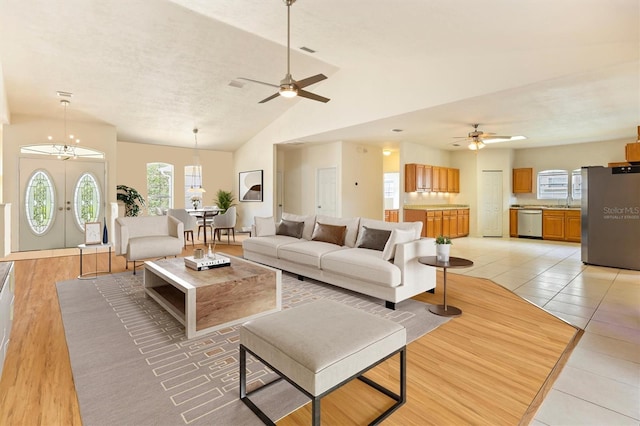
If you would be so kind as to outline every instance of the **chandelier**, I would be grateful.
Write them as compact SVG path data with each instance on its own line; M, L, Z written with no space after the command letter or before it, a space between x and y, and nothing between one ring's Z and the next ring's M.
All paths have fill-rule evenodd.
M198 129L194 127L193 132L195 141L194 154L194 158L193 175L191 184L190 191L203 193L206 192L202 185L202 177L201 168L198 150L198 142L197 137Z
M54 142L52 145L51 155L56 155L58 159L67 160L71 158L77 158L76 145L80 143L80 139L76 139L73 134L67 135L67 108L70 103L70 100L61 100L60 103L64 108L64 129L63 140L60 142ZM53 136L48 136L48 141L53 141Z

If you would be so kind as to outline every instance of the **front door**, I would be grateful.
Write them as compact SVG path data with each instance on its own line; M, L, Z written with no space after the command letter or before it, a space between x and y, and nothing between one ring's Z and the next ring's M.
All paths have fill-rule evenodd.
M105 212L105 166L104 161L98 161L74 159L66 160L24 157L19 159L19 251L24 251L74 247L84 242L84 222L102 222Z

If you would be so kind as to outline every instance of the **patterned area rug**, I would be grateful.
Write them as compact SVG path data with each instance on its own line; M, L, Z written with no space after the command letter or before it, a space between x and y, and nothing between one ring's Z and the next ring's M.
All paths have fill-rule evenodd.
M99 277L92 281L73 280L56 283L83 425L188 425L195 424L222 425L261 425L259 420L238 398L238 355L239 325L220 330L200 338L187 340L182 326L152 299L143 297L142 275L127 273ZM300 281L292 275L283 272L283 309L325 298L346 304L403 324L407 330L408 341L415 340L448 320L429 313L426 304L412 300L399 303L395 311L386 309L382 301L313 280ZM262 394L258 390L252 398L273 419L279 419L308 402L307 398L285 381L279 381ZM258 362L248 360L248 380L250 389L275 380L276 375Z

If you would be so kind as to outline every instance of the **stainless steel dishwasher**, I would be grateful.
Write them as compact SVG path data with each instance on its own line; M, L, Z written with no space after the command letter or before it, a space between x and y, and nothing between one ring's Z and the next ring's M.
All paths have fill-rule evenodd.
M518 212L518 237L542 238L542 209L520 209Z

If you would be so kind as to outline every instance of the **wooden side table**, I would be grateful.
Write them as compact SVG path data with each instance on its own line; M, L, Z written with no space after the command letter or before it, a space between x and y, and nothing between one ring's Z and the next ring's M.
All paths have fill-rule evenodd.
M462 258L450 257L448 262L439 261L436 256L427 256L418 258L418 262L422 264L435 267L439 267L443 269L443 305L432 305L429 309L429 311L437 315L444 316L459 316L463 313L459 308L447 305L446 296L447 270L449 268L463 268L473 266L474 263L470 260Z
M77 279L91 279L97 277L98 274L110 274L112 270L111 265L111 260L112 242L96 244L81 244L77 246L80 251L80 274ZM83 250L94 249L95 251L96 266L96 270L92 272L84 273L83 270ZM98 251L102 248L108 248L109 263L109 267L107 271L97 271L97 265Z

